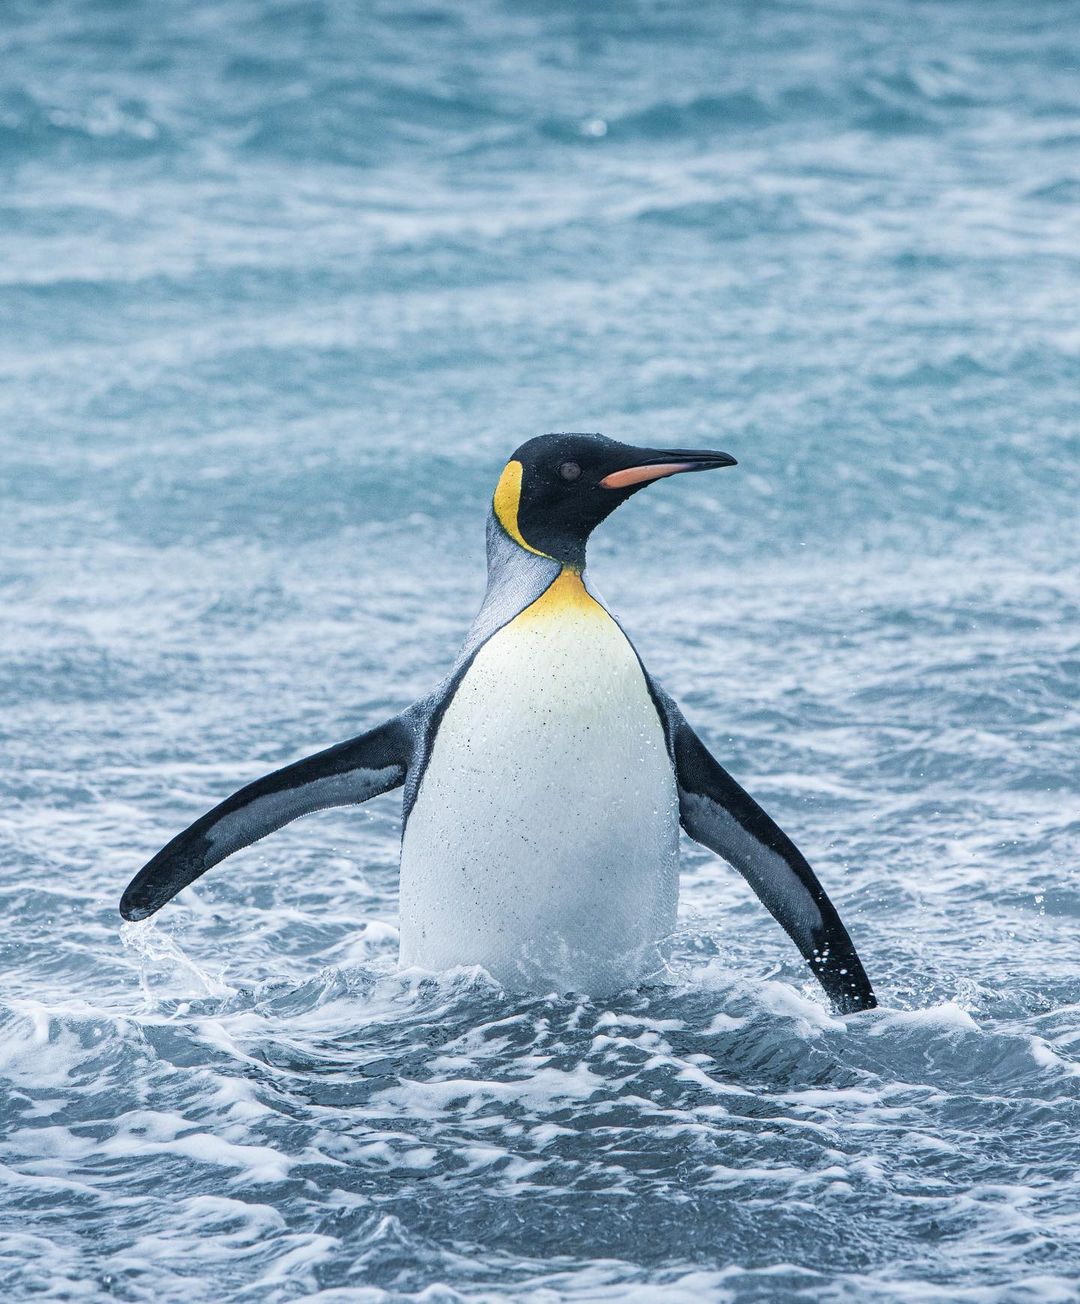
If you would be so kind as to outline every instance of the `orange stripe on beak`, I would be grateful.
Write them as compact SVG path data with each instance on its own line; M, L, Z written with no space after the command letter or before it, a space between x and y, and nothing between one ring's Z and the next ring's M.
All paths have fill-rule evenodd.
M600 480L600 486L609 489L623 489L690 470L697 464L689 462L669 462L627 468L610 474Z

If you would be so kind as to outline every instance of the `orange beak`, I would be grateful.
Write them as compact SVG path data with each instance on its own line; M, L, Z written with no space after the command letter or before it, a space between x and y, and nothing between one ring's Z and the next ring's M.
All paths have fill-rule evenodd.
M610 489L627 488L683 472L693 469L694 464L682 462L672 462L632 467L609 474L599 482L602 487Z
M640 449L629 451L638 453L643 459L636 464L611 472L599 481L600 487L613 490L631 489L659 479L682 473L712 469L736 465L736 459L725 453L700 450L654 450Z

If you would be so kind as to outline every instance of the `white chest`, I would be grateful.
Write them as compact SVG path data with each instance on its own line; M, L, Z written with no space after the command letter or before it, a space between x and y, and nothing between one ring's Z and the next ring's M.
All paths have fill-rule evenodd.
M655 944L673 929L677 902L678 810L675 783L660 722L634 651L611 617L587 594L577 577L565 572L546 594L481 647L443 717L403 839L401 873L401 961L437 970L461 964L482 964L510 989L612 991L637 982L661 967Z

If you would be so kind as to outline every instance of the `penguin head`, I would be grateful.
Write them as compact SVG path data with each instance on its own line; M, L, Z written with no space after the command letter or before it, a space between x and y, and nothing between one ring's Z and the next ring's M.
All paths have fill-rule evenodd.
M586 543L592 530L633 494L655 480L677 474L735 465L737 460L726 453L709 450L659 449L630 446L597 434L546 434L521 444L506 466L494 493L493 512L501 527L520 547L580 570L584 565Z

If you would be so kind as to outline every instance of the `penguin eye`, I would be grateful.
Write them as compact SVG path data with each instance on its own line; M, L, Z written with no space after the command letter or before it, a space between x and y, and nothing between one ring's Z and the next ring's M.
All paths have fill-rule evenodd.
M575 481L581 476L581 469L580 465L573 461L563 462L559 468L559 475L564 481L571 482Z

